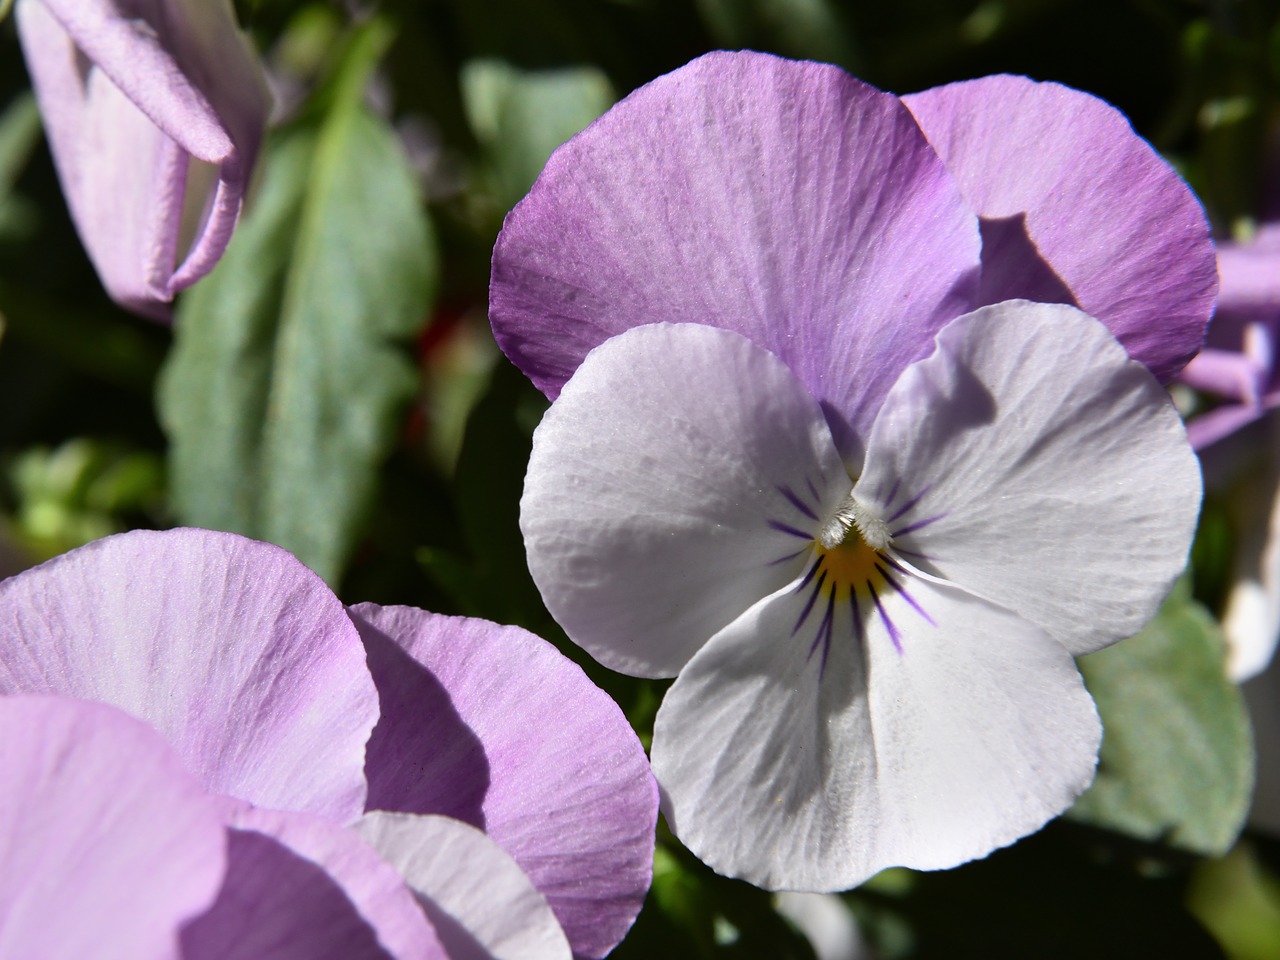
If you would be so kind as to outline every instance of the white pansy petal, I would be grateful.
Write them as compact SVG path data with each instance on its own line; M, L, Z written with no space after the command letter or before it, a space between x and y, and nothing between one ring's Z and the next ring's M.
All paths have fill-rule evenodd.
M1165 393L1146 368L1130 358L1104 325L1071 307L1010 301L953 320L938 336L935 354L907 369L891 391L872 430L865 469L854 491L885 519L896 550L931 572L1011 609L1049 631L1076 656L1136 633L1154 612L1185 565L1200 502L1200 472L1180 420Z
M791 585L754 607L709 642L681 672L657 715L652 753L668 820L681 840L713 869L767 888L824 892L851 888L887 866L941 869L978 857L1037 829L1074 799L1092 779L1101 732L1095 709L1069 654L1043 631L1009 612L945 584L912 577L880 558L856 591L857 614L848 589Z
M354 827L361 837L402 874L430 919L452 960L569 960L572 951L550 906L516 862L481 831L449 817L378 812L367 813Z
M551 613L573 640L614 670L642 676L672 676L714 632L797 575L809 542L851 487L817 403L780 360L736 333L694 324L655 324L629 330L594 349L567 384L536 432L520 511L530 570Z

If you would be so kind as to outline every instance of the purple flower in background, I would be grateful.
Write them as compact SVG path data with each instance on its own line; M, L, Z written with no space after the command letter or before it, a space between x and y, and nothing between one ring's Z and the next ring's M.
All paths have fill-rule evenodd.
M147 902L153 862L173 855L199 865L181 888L131 920L117 955L136 956L135 943L179 936L182 958L437 956L600 957L621 939L641 906L651 871L656 794L642 749L616 705L550 645L521 630L405 608L362 606L348 613L322 582L284 550L229 534L183 530L130 533L96 542L0 583L0 706L27 703L65 715L63 748L84 751L81 715L107 716L105 703L146 723L173 755L168 761L144 743L171 782L141 812L168 806L171 793L184 798L123 870L109 854L64 880L88 905L86 919L110 909L123 885ZM44 809L60 779L69 785L53 807L69 831L88 830L115 799L76 785L100 776L69 766L36 794L24 793L28 780L5 769L12 809ZM0 918L31 909L80 919L57 898L63 880L51 881L47 899L0 886ZM102 724L102 739L119 733L122 752L149 738L124 717ZM34 921L13 956L51 956ZM6 876L36 848L27 839L4 850ZM141 815L119 828L125 838L152 829ZM200 829L166 831L165 822L199 819ZM220 840L209 852L209 808ZM85 931L59 930L71 943ZM126 773L100 774L108 785ZM51 857L50 877L64 869Z
M1220 404L1190 420L1187 434L1200 453L1209 486L1231 491L1225 502L1236 530L1233 580L1221 617L1228 648L1227 673L1238 682L1252 678L1271 662L1280 634L1280 418L1280 371L1275 354L1280 334L1280 223L1263 226L1249 243L1223 243L1219 248L1220 295L1204 350L1190 362L1178 379L1218 400Z
M897 100L830 67L750 54L711 54L637 91L554 155L528 197L509 214L495 249L490 314L502 348L555 401L535 437L521 514L531 570L549 608L571 637L608 666L635 675L677 678L658 713L651 755L673 831L712 868L770 888L846 889L888 865L945 868L1014 841L1065 808L1092 778L1101 729L1072 659L1138 631L1185 563L1201 492L1196 461L1157 377L1171 377L1199 346L1216 289L1213 252L1202 210L1187 188L1109 105L1056 85L998 76Z
M268 113L268 96L257 58L236 24L230 0L17 0L16 13L19 34L66 200L83 242L108 293L125 308L163 318L174 295L209 272L225 250L241 209Z
M1224 400L1224 404L1194 419L1188 426L1188 435L1196 449L1204 449L1263 416L1265 412L1280 406L1280 368L1276 363L1277 338L1280 334L1280 224L1265 225L1248 244L1224 243L1217 249L1220 284L1218 303L1203 349L1182 371L1180 381Z

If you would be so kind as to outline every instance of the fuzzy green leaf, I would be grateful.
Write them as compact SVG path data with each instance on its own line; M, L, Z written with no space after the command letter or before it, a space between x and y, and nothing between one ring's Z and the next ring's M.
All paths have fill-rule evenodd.
M1072 818L1148 840L1160 840L1201 854L1221 854L1231 847L1247 815L1253 782L1254 756L1247 714L1239 689L1225 677L1224 646L1216 623L1203 607L1191 600L1184 586L1177 589L1146 629L1135 637L1081 659L1080 666L1103 720L1104 737L1096 781L1069 812Z
M267 152L261 190L218 268L184 297L176 318L176 347L162 377L159 402L163 422L171 440L171 479L174 508L184 523L239 532L285 546L332 584L340 577L376 486L377 471L395 441L400 413L416 387L415 369L404 343L425 321L435 283L436 255L416 182L393 130L363 106L363 88L386 38L372 27L352 44L327 108L274 139Z

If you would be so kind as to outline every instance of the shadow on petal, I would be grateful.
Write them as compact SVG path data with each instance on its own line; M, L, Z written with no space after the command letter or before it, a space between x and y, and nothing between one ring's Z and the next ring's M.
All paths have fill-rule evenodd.
M325 869L273 838L251 830L228 829L228 866L221 894L210 910L187 925L181 933L182 956L188 960L247 958L339 957L381 960L390 956L382 947L375 932L341 886Z
M1068 285L1045 259L1028 232L1026 212L1004 217L983 217L979 220L982 243L982 269L979 304L988 305L1011 299L1023 299L1045 303L1059 303L1080 307L1076 297Z
M353 611L351 615L365 643L369 667L380 697L381 715L366 748L366 774L369 785L367 809L450 816L483 830L486 826L483 805L490 786L490 766L482 743L456 710L449 693L433 673L377 628Z

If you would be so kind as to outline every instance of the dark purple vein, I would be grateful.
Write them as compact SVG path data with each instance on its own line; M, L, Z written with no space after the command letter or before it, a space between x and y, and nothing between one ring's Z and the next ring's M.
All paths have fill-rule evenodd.
M891 523L903 516L907 512L913 508L931 489L931 485L927 485L915 496L909 500L889 517L885 520L886 524Z
M815 512L786 485L783 485L776 488L796 509L810 519L816 522L819 519Z

